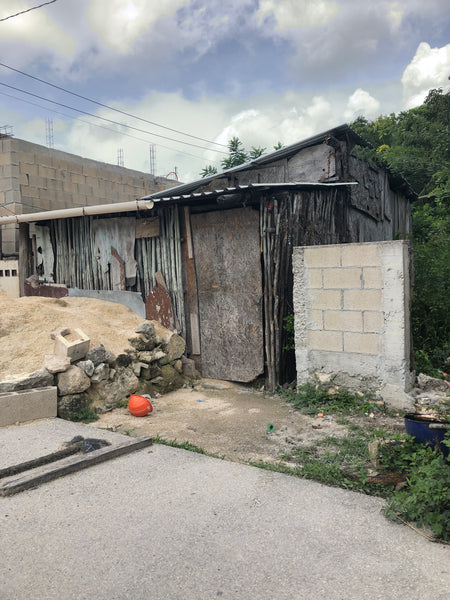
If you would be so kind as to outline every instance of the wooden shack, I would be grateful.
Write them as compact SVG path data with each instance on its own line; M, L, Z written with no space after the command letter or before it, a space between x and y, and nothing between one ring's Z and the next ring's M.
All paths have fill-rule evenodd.
M265 376L268 389L295 378L294 354L286 349L288 342L283 320L292 313L292 250L293 246L389 240L409 235L411 231L410 200L415 196L407 182L358 158L355 147L368 144L347 126L343 125L220 174L140 199L153 204L150 209L137 208L120 214L104 214L42 219L30 227L36 215L27 215L26 223L22 221L22 273L28 275L39 267L41 280L87 290L117 290L141 293L147 305L147 313L168 320L186 337L188 350L204 376L243 382ZM39 248L42 257L38 265Z

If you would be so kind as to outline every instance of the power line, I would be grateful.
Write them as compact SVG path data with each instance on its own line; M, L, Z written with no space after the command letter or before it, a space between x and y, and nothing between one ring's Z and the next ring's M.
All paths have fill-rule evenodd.
M9 88L50 103L90 116L94 118L136 131L157 137L179 143L206 150L223 154L228 154L226 152L209 148L188 142L172 138L151 132L122 123L103 117L70 106L41 96L1 82L0 85Z
M8 69L49 86L82 99L113 111L133 118L152 125L201 141L223 147L227 148L226 144L222 144L183 132L179 130L168 127L132 114L122 110L115 108L69 90L27 73L0 62L0 65Z
M0 21L1 22L18 16L40 8L47 5L51 4L57 1L58 0L51 0L49 1L34 7L28 9L9 16L4 18L1 18Z
M125 136L148 144L148 140L129 134L130 133L119 132L103 125L93 123L76 116L75 120L81 123L87 124L91 127L97 127L114 133L117 135ZM43 109L53 114L61 115L72 119L73 116L54 109L51 109L40 104L9 94L0 91L0 95L2 95ZM168 147L163 144L157 143L154 145L156 145L167 150L179 153L204 162L205 160L203 157L197 156L181 150Z

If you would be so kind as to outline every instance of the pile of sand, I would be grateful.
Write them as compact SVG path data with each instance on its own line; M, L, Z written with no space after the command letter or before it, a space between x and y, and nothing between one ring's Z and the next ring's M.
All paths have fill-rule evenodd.
M50 337L50 333L59 327L76 328L81 329L91 340L91 347L101 343L109 350L119 355L128 345L128 338L133 337L136 327L144 320L123 305L94 299L70 297L59 299L32 297L24 297L17 299L11 299L0 292L0 381L7 376L33 372L42 367L45 354L53 354L54 342Z

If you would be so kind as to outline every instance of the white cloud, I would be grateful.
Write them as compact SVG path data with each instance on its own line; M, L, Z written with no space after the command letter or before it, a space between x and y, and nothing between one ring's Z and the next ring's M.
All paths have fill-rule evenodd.
M88 22L90 27L99 37L104 44L120 53L125 53L130 50L134 42L150 30L157 21L164 17L172 17L178 9L189 4L191 0L166 0L162 1L134 0L92 0L88 10Z
M36 10L7 20L1 23L1 40L6 41L30 43L34 45L38 44L50 49L66 57L73 56L77 48L77 43L75 39L53 21L47 12L41 10ZM27 10L33 6L29 3L20 1L13 3L15 9L11 9L11 2L6 7L4 1L0 9L0 19L16 13Z
M428 43L422 42L418 47L414 57L403 73L401 80L403 86L404 96L404 106L407 109L420 105L424 100L427 94L430 89L441 87L448 91L449 87L450 63L450 43L441 48L431 48Z
M351 121L360 116L364 116L369 119L375 119L380 113L380 102L366 91L360 88L358 88L350 97L347 104L347 108L344 114L346 121Z
M273 16L276 22L276 31L282 31L298 28L303 29L325 24L334 18L340 10L338 3L332 0L260 0L259 7L256 15L260 24L268 17Z

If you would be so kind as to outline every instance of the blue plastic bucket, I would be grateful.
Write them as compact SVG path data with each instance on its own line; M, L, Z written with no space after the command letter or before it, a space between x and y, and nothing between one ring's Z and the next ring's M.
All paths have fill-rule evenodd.
M408 434L413 436L417 442L434 447L438 445L444 455L448 455L449 449L446 445L442 444L446 431L450 428L450 424L441 421L437 419L432 419L413 413L409 413L404 417L406 431Z

